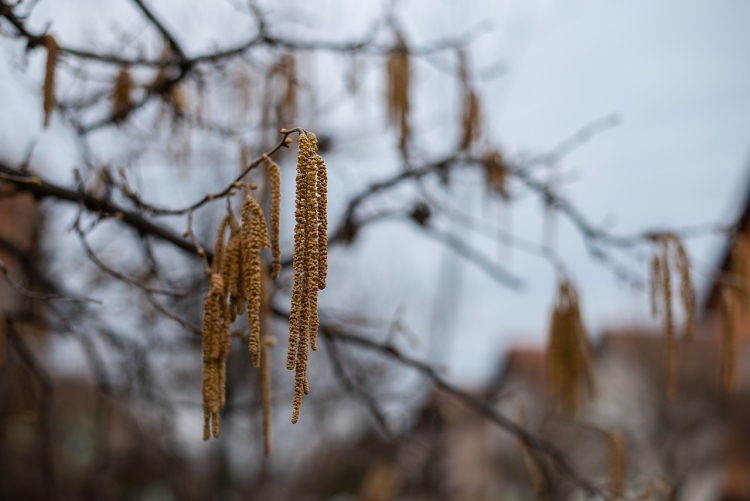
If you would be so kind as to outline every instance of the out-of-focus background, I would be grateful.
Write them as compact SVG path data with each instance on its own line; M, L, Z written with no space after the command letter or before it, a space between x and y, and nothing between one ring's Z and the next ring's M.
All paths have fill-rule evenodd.
M432 2L418 1L261 1L110 0L0 2L0 258L4 268L0 304L5 324L0 373L0 497L8 499L510 500L535 499L750 499L750 452L747 360L750 322L745 305L745 233L750 211L750 4L738 1L597 2L580 0ZM234 339L228 361L227 394L220 439L202 442L200 322L206 279L186 227L209 252L226 206L223 196L189 213L170 214L228 186L253 159L275 148L279 129L299 126L316 133L328 168L330 265L327 287L320 294L322 348L310 354L309 385L299 424L290 424L294 375L285 369L293 239L296 142L274 154L282 175L281 246L286 268L274 285L272 331L273 454L264 457L259 378L240 339ZM572 415L559 413L546 345L559 282L574 283L589 339L594 386ZM690 260L692 308L679 308L684 276L672 275L674 300L653 317L648 298L650 263L668 237L684 245ZM44 87L50 77L48 33L57 42L53 106L45 128ZM666 308L678 331L695 316L697 329L693 341L664 336ZM675 354L678 392L670 399L665 388ZM394 86L408 95L408 110L391 97ZM124 106L116 98L125 71L129 78ZM528 438L509 429L507 418L534 433ZM266 187L259 168L246 179ZM406 63L405 81L388 69ZM565 454L563 462L544 443Z

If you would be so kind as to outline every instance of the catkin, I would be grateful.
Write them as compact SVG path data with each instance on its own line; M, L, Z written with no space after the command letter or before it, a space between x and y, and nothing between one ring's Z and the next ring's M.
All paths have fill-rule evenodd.
M202 337L203 369L202 391L204 416L204 441L211 436L218 437L220 429L220 422L219 411L224 399L222 364L228 350L227 338L229 327L228 313L223 281L220 274L212 273L210 280L209 289L204 300L203 313L203 333Z
M278 165L273 161L269 167L269 174L271 193L271 245L273 258L272 273L272 279L276 280L280 274L281 268L280 233L280 215L281 191L280 170Z
M678 272L680 276L680 299L684 310L685 318L684 337L689 340L692 339L695 329L695 306L694 291L690 274L690 263L688 255L682 241L678 238L674 236L673 240L675 247L675 260Z
M662 288L661 279L662 281L661 261L659 255L655 253L652 257L650 272L650 297L651 313L653 317L659 314L659 295L661 294Z
M54 37L48 34L44 36L44 44L47 49L46 69L44 83L44 97L43 101L44 119L44 128L49 126L52 113L56 104L55 89L55 77L58 53L59 47Z
M624 436L618 432L614 431L607 433L610 446L610 490L613 498L617 499L623 496L624 490L624 484L627 472L627 457L626 442Z
M585 386L590 394L594 392L594 386L590 348L587 336L582 321L578 299L576 290L570 282L563 280L558 287L558 294L551 318L549 339L548 354L550 392L566 414L575 414L581 402Z
M317 211L318 225L318 288L321 290L326 287L326 281L328 265L327 260L328 255L327 244L327 231L328 227L327 218L327 171L325 163L321 156L317 155L317 181L318 203Z
M249 193L242 207L242 223L241 236L244 294L247 311L248 323L250 327L249 346L253 367L260 368L260 326L261 278L260 274L261 266L260 253L262 249L270 247L267 226L262 209L254 198Z
M667 376L667 393L669 398L675 398L677 390L677 375L676 342L674 328L672 300L671 274L669 256L669 239L666 235L662 240L662 264L661 268L662 274L661 280L664 309L664 321L666 352Z
M721 387L724 392L731 392L735 389L736 383L736 353L737 303L731 289L721 289L721 300L723 323L722 350L721 351Z
M295 208L295 219L294 238L293 261L294 277L292 289L289 337L286 368L291 371L295 368L300 332L306 319L302 318L303 283L305 256L305 227L306 209L305 200L307 193L306 184L307 178L306 174L307 160L310 156L309 149L309 137L305 134L301 134L299 138L299 150L297 162Z
M462 150L468 149L480 135L480 111L478 98L470 83L468 64L466 53L462 50L458 50L459 72L459 80L461 87L462 109L462 115L461 119L462 127L462 134L459 146Z
M114 119L118 120L124 118L128 111L131 105L130 96L132 85L132 81L129 70L127 66L123 66L120 71L117 77L113 93L113 110L112 115Z
M231 321L235 321L237 315L244 313L244 293L242 269L242 264L241 230L236 218L232 215L230 221L231 233L223 254L221 265L221 274L224 281L225 288L225 292L228 296L230 304Z
M410 135L409 115L410 109L410 64L407 45L401 34L396 33L396 45L390 53L387 63L387 106L391 124L399 130L399 149L405 154Z
M317 350L318 315L317 310L318 282L318 220L317 175L318 164L315 153L317 146L316 136L309 132L311 153L307 163L306 177L307 175L306 186L307 191L306 200L306 217L305 238L306 242L305 257L305 288L307 298L305 304L307 311L305 315L308 320L308 330L312 349ZM305 393L310 392L306 389Z

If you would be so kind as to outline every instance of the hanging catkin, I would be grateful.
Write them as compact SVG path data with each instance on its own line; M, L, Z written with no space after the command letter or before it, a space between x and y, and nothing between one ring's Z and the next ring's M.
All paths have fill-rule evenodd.
M662 278L661 264L661 260L658 254L656 253L652 256L650 272L650 303L652 316L657 316L659 313L659 298L663 287L661 282Z
M113 93L113 110L112 115L114 119L118 120L123 118L127 113L131 105L130 96L132 86L132 82L129 70L127 66L123 66L120 71L117 77Z
M270 247L267 227L264 215L260 205L249 193L242 207L242 222L241 237L244 295L247 311L248 323L250 327L249 346L253 367L260 368L260 326L261 278L260 274L261 266L260 252L264 248Z
M735 389L736 383L736 339L737 317L737 300L731 288L722 288L720 293L721 299L721 307L723 322L723 330L721 354L721 389L726 392L731 392Z
M407 45L401 33L396 33L396 43L388 58L387 65L387 105L390 122L399 132L399 149L404 155L410 136L409 116L410 108L410 64Z
M289 341L287 356L287 366L289 370L295 369L295 386L292 422L297 423L303 393L309 394L309 385L307 377L308 348L317 349L317 334L319 322L317 308L317 300L318 290L325 284L326 262L321 241L327 238L326 231L327 225L319 219L326 216L326 184L324 163L317 153L317 142L315 134L304 132L300 135L296 182L294 251L293 258L294 278L291 303Z
M327 230L328 226L327 219L327 171L325 163L322 157L318 155L316 156L317 164L317 182L318 202L317 215L319 224L318 229L318 288L321 290L326 287L326 281L328 265L327 260L328 253L327 248Z
M467 57L463 50L459 50L458 54L459 68L458 73L461 90L462 110L462 115L461 119L462 127L462 133L459 148L463 150L468 149L480 135L480 113L478 97L470 82Z
M678 272L680 276L680 298L685 317L684 337L689 340L692 339L695 329L695 305L694 292L690 272L690 263L688 255L684 246L681 240L677 238L673 238L675 249L675 260Z
M578 299L576 290L571 283L564 279L559 284L557 297L551 318L548 351L549 381L551 394L566 414L575 414L581 403L584 387L588 389L589 394L593 393L594 387L590 349L588 339L582 321Z
M229 349L231 338L230 329L231 315L226 293L226 288L220 272L222 265L224 232L230 221L231 216L227 215L221 221L217 235L208 292L204 300L203 313L202 345L203 359L203 377L202 386L204 421L204 440L210 438L211 433L215 437L219 437L220 427L220 409L225 403L226 359Z
M607 434L609 442L610 454L610 481L609 479L610 490L613 499L620 499L624 493L624 487L627 471L627 454L625 438L620 432L612 431Z
M44 36L43 43L47 50L46 70L45 74L44 85L43 108L44 112L44 128L48 127L52 113L56 104L55 89L55 77L58 53L58 45L54 37L48 34Z
M280 233L280 216L281 190L280 171L279 167L274 161L269 166L269 176L271 192L271 245L273 258L272 275L272 279L276 280L280 274L281 268Z
M231 320L234 321L238 314L244 313L244 290L242 268L241 228L233 214L229 220L231 231L230 237L225 249L221 264L221 273L225 287L225 292L228 296L230 303Z
M664 306L664 323L666 350L667 378L667 393L669 398L676 396L677 388L677 374L676 343L673 318L672 299L671 273L669 255L669 239L666 235L662 240L662 264L661 268L662 274L661 278L663 302Z

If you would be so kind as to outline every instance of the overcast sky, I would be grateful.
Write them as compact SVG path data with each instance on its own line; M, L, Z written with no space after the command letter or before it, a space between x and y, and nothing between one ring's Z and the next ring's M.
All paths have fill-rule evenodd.
M549 149L587 123L615 113L622 124L603 133L564 160L560 167L571 176L563 189L593 222L606 222L614 232L628 233L654 227L691 225L711 221L729 222L736 215L750 179L750 2L739 0L608 0L406 1L398 2L398 12L410 42L417 44L445 36L456 36L487 22L490 28L472 43L471 56L476 75L488 75L502 67L503 75L479 82L487 126L486 137L512 156ZM555 288L553 271L542 260L500 250L495 242L457 227L451 230L526 280L522 294L509 291L404 223L388 223L367 231L351 250L333 250L330 286L321 295L321 304L353 310L361 309L385 318L400 314L423 340L417 351L450 366L452 378L477 384L498 364L503 350L515 344L541 344L545 340L547 319ZM324 131L342 137L329 157L333 211L344 196L398 168L393 157L377 154L393 141L375 110L382 93L380 61L373 61L365 78L371 92L338 106L341 84L327 85L329 63L323 58L311 77L319 83L318 103L332 108L317 124ZM568 262L573 279L580 285L587 323L594 334L612 325L647 322L647 297L616 282L608 271L591 262L571 226L559 222L555 246ZM40 112L27 110L35 100L33 80L3 78L0 84L0 140L8 146L4 156L17 159L32 139L41 139L37 160L63 181L76 155L67 135L39 130ZM303 37L345 38L360 31L382 8L383 2L330 0L315 2L273 2L272 13L283 33ZM185 8L186 1L151 2L190 51L247 38L253 24L222 1L196 12ZM138 13L125 3L113 2L105 8L100 1L57 2L42 0L33 21L37 27L54 18L53 29L78 43L111 35L100 8L124 25L140 22ZM422 143L439 151L456 131L447 125L457 111L445 96L455 96L455 83L436 69L442 61L417 63L416 118ZM504 215L499 206L482 201L481 179L464 179L453 188L452 201L483 214L493 224L500 221L519 234L539 241L542 231L539 203L529 197ZM714 237L688 242L699 271L715 263L721 241ZM5 50L0 70L5 75L19 51ZM434 347L428 339L436 331L444 342Z

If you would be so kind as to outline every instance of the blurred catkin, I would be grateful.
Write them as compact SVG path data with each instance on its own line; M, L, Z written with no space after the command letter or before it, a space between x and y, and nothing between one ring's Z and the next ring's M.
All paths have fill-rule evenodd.
M112 117L116 120L122 119L127 113L131 105L130 99L132 86L132 80L128 66L123 66L118 74L113 91L113 104Z
M396 43L388 58L387 65L387 102L388 114L391 124L399 131L399 150L405 154L410 135L409 117L410 109L410 64L408 48L404 39L400 33L396 33Z
M471 85L467 57L464 50L458 50L458 60L459 64L458 73L459 81L461 89L462 111L461 121L462 127L461 139L459 143L459 149L466 150L481 136L481 122L479 101L475 91Z
M577 291L569 281L563 278L558 287L558 295L553 310L550 326L548 354L549 379L551 394L566 414L571 415L575 414L581 403L585 387L590 395L594 390L591 356L589 342L582 321Z
M44 128L49 126L52 113L56 104L55 89L55 79L58 51L58 45L55 39L52 35L46 34L43 43L47 50L46 69L44 83L44 96L43 100L44 120Z

